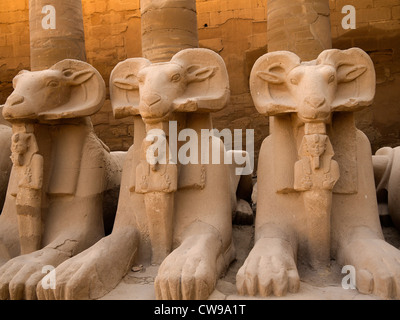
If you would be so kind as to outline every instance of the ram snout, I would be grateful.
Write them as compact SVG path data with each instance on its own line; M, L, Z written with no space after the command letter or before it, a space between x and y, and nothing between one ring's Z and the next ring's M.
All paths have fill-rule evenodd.
M7 99L6 104L7 106L11 106L10 107L19 105L23 103L25 99L24 97L18 94L13 94Z
M178 97L182 95L186 87L185 78L183 74L183 68L178 65L170 63L164 63L160 64L156 64L143 69L139 72L137 77L139 84L140 97L139 112L145 122L152 123L168 120L169 116L174 110L173 103Z
M155 93L151 93L149 94L145 94L141 97L141 101L139 106L139 110L141 115L146 122L157 122L162 120L168 117L171 111L171 103L166 103L168 99L159 94Z
M329 120L331 113L331 109L325 97L319 96L307 96L304 100L299 110L298 114L302 121L307 122L325 122Z
M326 66L309 66L300 68L302 73L297 72L296 77L291 78L292 90L295 100L300 102L298 109L298 114L301 120L305 122L329 122L331 117L331 104L335 96L336 90L336 73L334 68Z
M3 110L2 112L3 116L6 120L10 120L17 119L21 117L28 117L33 113L28 110L30 109L28 101L22 95L15 93L14 93L10 96L9 96L4 106L3 105Z

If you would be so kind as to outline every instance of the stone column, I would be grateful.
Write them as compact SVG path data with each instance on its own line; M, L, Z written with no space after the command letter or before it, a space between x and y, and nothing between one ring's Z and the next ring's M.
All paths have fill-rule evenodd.
M31 59L31 70L34 71L46 69L58 62L67 58L85 61L86 57L83 20L82 6L81 0L29 0L30 39ZM48 6L54 7L54 9Z
M267 6L268 10L267 18L268 20L268 52L284 50L290 51L295 53L304 61L308 61L316 59L321 52L332 47L329 0L268 0Z
M142 28L142 49L143 57L148 59L153 62L159 62L168 61L178 52L184 49L198 47L197 15L196 10L196 0L141 0Z

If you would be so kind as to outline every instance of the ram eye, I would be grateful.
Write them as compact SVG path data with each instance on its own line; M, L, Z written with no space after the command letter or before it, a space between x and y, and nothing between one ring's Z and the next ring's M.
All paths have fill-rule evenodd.
M298 80L294 78L293 78L290 80L291 84L296 85L298 85Z
M59 81L53 80L52 80L48 82L47 85L49 87L54 87L52 88L57 87L59 86Z
M171 81L173 82L177 82L181 80L181 75L179 74L175 74L171 77Z
M334 82L335 80L335 75L331 75L329 78L328 82L329 84Z

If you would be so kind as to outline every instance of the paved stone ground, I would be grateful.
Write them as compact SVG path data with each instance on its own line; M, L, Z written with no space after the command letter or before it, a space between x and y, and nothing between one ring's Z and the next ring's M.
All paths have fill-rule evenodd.
M298 265L301 280L300 292L296 294L289 294L283 298L271 297L261 300L280 300L284 299L293 300L369 300L380 299L372 295L364 295L357 292L357 290L344 290L341 286L341 282L344 275L341 274L341 269L337 264L333 264L330 272L323 274L316 274L312 272L304 265ZM236 300L259 299L262 298L247 297L239 296L236 291L235 282L236 273L242 265L253 245L254 228L249 226L234 226L234 239L237 251L237 259L230 267L225 276L218 281L216 289L210 297L210 300ZM154 285L154 280L158 269L154 265L136 272L130 272L112 292L101 299L106 300L155 300ZM393 228L384 228L385 239L390 243L400 249L400 232Z

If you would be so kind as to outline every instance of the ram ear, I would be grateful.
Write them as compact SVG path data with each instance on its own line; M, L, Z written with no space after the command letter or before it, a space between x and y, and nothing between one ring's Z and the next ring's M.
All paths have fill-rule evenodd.
M139 104L140 102L139 89L138 72L145 67L152 64L149 60L142 58L131 58L133 59L128 59L118 64L113 70L110 77L110 94L114 117L117 119L139 114Z
M259 71L257 72L257 76L264 81L270 84L283 84L285 80L285 73L283 72L278 73L273 71L274 67L270 67L272 71L268 72L264 71Z
M368 54L359 48L353 48L343 51L334 49L324 51L317 60L317 64L325 64L333 66L337 71L338 85L335 99L332 105L332 111L357 111L372 104L375 95L376 85L376 78L374 66L372 61Z
M64 72L64 76L66 73L68 76L67 84L74 86L81 85L88 81L93 77L95 73L94 74L93 70L85 70L77 72L74 72L69 70Z
M106 91L104 80L98 71L94 67L87 63L79 60L66 59L59 62L49 69L60 71L67 81L66 80L67 85L71 86L71 91L69 100L64 104L53 109L46 110L38 114L39 119L44 120L50 120L74 118L78 118L90 116L99 111L105 101Z
M209 79L214 76L217 71L218 68L214 66L210 66L204 67L198 65L194 65L189 67L188 67L186 71L187 75L186 74L187 82L190 83L197 82L201 82Z
M138 90L139 87L137 82L135 78L127 79L119 78L121 79L116 78L113 83L115 86L116 87L122 90L130 91L137 90Z
M174 110L180 112L215 112L221 110L227 105L230 96L229 79L225 64L222 58L216 53L208 49L200 49L196 48L183 50L178 53L172 58L171 62L182 66L185 71L187 84L185 91L181 96L174 101Z
M355 65L343 64L338 68L337 73L338 82L341 83L347 83L355 80L361 76L367 71L367 67L364 65Z
M291 96L286 83L287 76L290 71L301 64L300 58L293 53L284 51L278 51L276 52L268 53L258 59L253 68L250 77L250 89L254 103L258 111L263 115L272 116L284 113L296 112L296 105Z

